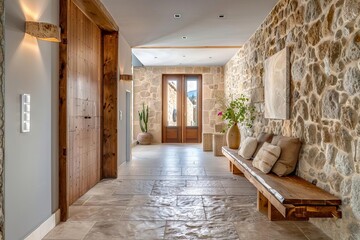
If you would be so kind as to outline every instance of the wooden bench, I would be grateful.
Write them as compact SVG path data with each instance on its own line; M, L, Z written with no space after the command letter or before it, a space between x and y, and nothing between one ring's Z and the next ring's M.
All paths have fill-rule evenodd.
M252 166L252 161L244 159L238 155L236 150L229 149L228 147L223 147L222 152L229 160L230 171L236 174L242 173L257 189L257 209L268 216L269 220L273 221L282 220L309 220L309 218L330 218L332 217L339 218L343 217L338 207L342 204L340 199L297 176L293 176L279 177L273 173L266 174L257 169Z

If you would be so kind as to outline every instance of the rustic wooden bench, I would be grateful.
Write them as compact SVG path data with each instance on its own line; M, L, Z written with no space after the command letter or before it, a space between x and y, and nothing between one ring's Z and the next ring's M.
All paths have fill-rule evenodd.
M230 171L236 174L243 174L257 189L257 209L268 216L269 220L273 221L284 220L309 220L309 218L330 218L332 217L339 218L343 217L338 207L342 204L340 199L297 176L293 176L279 177L273 173L266 174L257 169L252 166L252 161L244 159L238 155L236 150L229 149L228 147L223 147L222 152L229 160Z

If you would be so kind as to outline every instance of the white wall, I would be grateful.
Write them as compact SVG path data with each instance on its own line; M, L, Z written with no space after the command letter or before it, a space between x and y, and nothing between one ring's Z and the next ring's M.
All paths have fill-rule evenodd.
M133 88L132 81L126 81L120 80L118 86L118 111L122 111L122 119L118 119L118 165L122 164L126 159L126 127L132 127L132 123L131 126L126 126L126 92L130 92L132 95ZM131 47L123 36L119 33L119 62L120 74L132 75L132 56ZM132 133L132 128L129 132ZM131 118L130 123L133 122Z
M58 207L58 165L57 143L58 135L58 125L57 121L58 107L58 44L39 41L34 38L24 34L24 28L25 20L36 20L58 24L59 8L58 1L50 0L5 0L6 19L5 28L5 67L5 176L5 239L14 240L23 239L48 218ZM31 93L31 133L20 133L20 93Z
M119 60L120 74L125 74L132 75L132 51L130 46L125 38L119 33Z

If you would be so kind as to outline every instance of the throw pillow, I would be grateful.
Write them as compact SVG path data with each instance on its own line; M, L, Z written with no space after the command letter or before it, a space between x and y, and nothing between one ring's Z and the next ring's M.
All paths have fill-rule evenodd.
M239 151L238 154L245 159L251 159L257 147L258 143L256 138L251 137L247 137L243 143L242 143Z
M281 149L281 154L278 160L274 166L272 170L273 172L279 176L285 176L291 174L295 169L297 164L298 158L302 143L301 142L298 138L288 137L283 137L285 136L281 137L277 144Z
M269 133L262 132L262 134L261 132L257 138L257 142L258 141L257 147L253 155L253 158L255 158L255 157L264 143L265 142L271 143L273 136L273 134Z
M271 144L276 145L277 145L280 139L284 137L285 136L279 135L274 135L272 139Z
M279 157L281 152L281 148L278 146L273 145L266 142L265 142L256 156L253 162L253 166L257 168L261 171L265 173L269 173Z

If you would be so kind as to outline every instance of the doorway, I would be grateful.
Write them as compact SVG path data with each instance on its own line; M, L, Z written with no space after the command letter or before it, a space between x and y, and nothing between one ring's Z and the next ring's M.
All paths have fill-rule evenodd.
M126 92L126 162L129 162L131 159L131 129L130 131L131 125L130 126L131 118L131 92L127 91Z
M163 89L162 98L163 96L162 139L162 143L201 143L202 121L202 75L172 75L163 75Z

